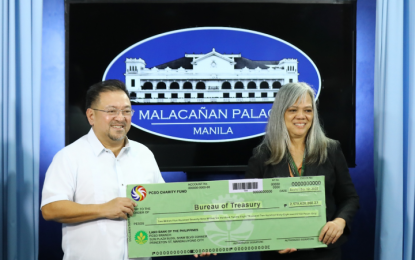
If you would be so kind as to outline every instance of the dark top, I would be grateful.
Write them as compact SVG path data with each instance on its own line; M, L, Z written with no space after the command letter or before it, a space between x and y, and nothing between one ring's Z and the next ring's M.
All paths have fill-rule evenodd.
M352 223L352 219L359 207L359 199L349 173L347 163L341 150L340 143L336 141L327 150L327 160L318 166L318 163L306 164L305 171L303 176L325 176L326 206L326 210L327 222L339 218L343 218L346 222L346 226L343 235L338 239L336 243L328 246L327 249L316 249L314 254L320 251L325 255L329 251L338 253L337 248L347 240L347 237L351 230ZM248 163L248 168L245 174L245 178L263 178L286 177L290 177L288 162L285 158L276 165L264 165L270 156L270 151L264 148L259 154L251 157ZM280 259L297 259L295 252ZM272 259L279 259L278 255L274 255ZM338 258L326 258L329 259L340 259Z

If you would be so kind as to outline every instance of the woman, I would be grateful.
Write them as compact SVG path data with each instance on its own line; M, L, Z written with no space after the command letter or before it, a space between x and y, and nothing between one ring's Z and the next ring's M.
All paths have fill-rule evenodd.
M273 104L264 140L254 151L254 156L250 158L245 178L262 178L308 176L324 175L325 179L327 224L322 228L319 238L321 242L327 244L328 248L322 248L307 250L285 249L277 252L273 251L261 252L261 259L300 259L337 260L341 258L340 245L344 243L351 228L351 221L359 206L359 200L350 176L346 162L339 143L326 137L320 125L314 97L314 90L305 83L289 83L280 89Z

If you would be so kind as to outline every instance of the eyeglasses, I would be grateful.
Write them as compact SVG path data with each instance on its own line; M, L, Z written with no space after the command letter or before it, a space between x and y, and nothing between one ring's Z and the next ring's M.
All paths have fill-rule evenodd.
M121 112L123 116L128 117L134 116L133 115L135 111L132 109L126 109L124 110L112 108L107 110L103 110L91 108L92 109L98 111L104 112L111 116L116 116Z

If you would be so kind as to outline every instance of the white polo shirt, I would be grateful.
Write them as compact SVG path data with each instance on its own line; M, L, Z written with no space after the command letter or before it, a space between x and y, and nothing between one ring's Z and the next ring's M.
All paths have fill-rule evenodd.
M49 203L62 200L67 200L82 204L100 204L105 203L117 197L126 197L126 184L165 183L151 151L142 144L129 140L116 158L111 150L105 148L98 139L91 128L89 133L61 150L55 156L46 174L42 195L41 207ZM105 260L128 260L126 225L126 220L97 219L97 220L74 224L62 224L62 246L64 253L64 260L74 259L79 260L90 260L94 259Z

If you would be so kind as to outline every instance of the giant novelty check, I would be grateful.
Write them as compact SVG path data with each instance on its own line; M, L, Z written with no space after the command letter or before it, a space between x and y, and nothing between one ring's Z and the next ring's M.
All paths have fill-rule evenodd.
M130 258L141 257L182 255L197 254L202 252L223 253L275 250L289 248L314 248L327 246L318 241L319 233L326 222L324 177L320 176L310 177L260 179L244 179L225 181L188 182L176 183L127 185L127 196L137 202L133 216L128 219L128 252Z

